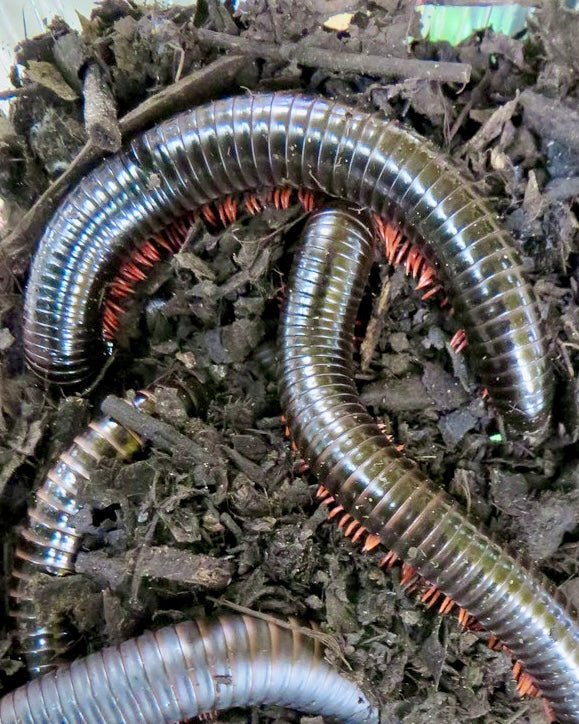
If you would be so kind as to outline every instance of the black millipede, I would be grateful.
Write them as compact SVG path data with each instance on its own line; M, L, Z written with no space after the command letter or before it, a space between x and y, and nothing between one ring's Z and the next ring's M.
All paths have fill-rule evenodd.
M50 672L0 699L0 723L5 724L57 724L79 722L86 724L130 724L178 722L232 708L266 704L292 708L309 714L331 717L348 724L373 724L379 722L379 710L355 683L343 676L324 660L321 642L307 635L295 624L287 628L272 622L245 615L228 615L213 621L201 619L166 627L101 651Z
M62 453L47 474L44 481L35 494L34 504L28 509L28 523L20 532L14 558L13 577L10 595L10 614L15 621L20 653L24 656L29 673L33 677L43 674L66 660L66 653L72 642L71 632L62 620L43 621L39 605L30 588L36 573L62 576L74 573L74 565L82 539L70 520L78 511L77 503L79 483L89 481L95 466L103 458L127 460L142 448L142 442L138 435L119 424L105 415L91 422L85 431L76 438L66 452ZM154 397L146 392L140 392L130 401L139 409L150 412L154 407Z
M78 386L89 379L98 363L95 347L100 327L97 301L127 252L177 219L232 194L283 186L320 191L366 207L384 220L395 210L415 236L425 257L432 264L467 335L473 366L507 424L531 439L541 437L549 424L553 374L546 353L545 337L533 291L525 279L519 253L493 213L471 185L420 136L380 118L325 99L285 94L260 94L220 100L173 117L135 138L125 151L107 160L86 176L68 196L47 227L34 258L26 295L24 334L25 351L30 366L49 382Z
M375 537L508 646L562 722L579 722L579 620L564 598L546 578L530 570L469 521L453 499L433 484L412 462L398 453L360 403L354 380L353 359L353 331L357 311L368 277L375 247L367 218L359 211L331 207L314 213L308 222L288 286L288 298L281 325L279 356L282 406L295 444L308 466L340 506L364 529L366 535Z
M222 100L177 116L137 137L126 150L95 169L73 190L49 224L35 256L26 296L24 336L27 360L40 375L57 384L79 384L89 378L95 365L94 344L100 326L97 300L124 257L171 222L235 193L286 186L323 192L369 209L380 220L394 213L402 218L443 283L450 302L465 329L475 369L510 428L532 439L541 438L549 423L553 377L534 293L525 279L519 254L491 211L469 183L419 136L376 117L327 100L291 95L266 94ZM561 721L579 721L578 623L548 582L534 575L469 523L448 497L435 490L410 462L399 457L375 427L354 397L346 332L349 316L337 325L335 317L326 326L315 317L308 320L312 332L325 336L333 334L333 356L326 347L312 348L308 365L323 361L324 369L304 381L304 392L312 397L307 410L287 394L300 369L285 368L286 402L290 404L293 432L305 458L348 512L368 530L469 611L521 659ZM352 280L341 277L343 299L329 277L322 280L315 269L315 292L331 291L332 314L351 315ZM325 399L326 390L311 385L322 382L335 391L337 384L344 407L336 419L335 399ZM315 439L299 438L305 419L316 429ZM336 247L330 247L325 262L329 269ZM341 255L337 256L335 273L343 273ZM329 445L320 459L318 445ZM301 422L295 414L298 409L306 416Z

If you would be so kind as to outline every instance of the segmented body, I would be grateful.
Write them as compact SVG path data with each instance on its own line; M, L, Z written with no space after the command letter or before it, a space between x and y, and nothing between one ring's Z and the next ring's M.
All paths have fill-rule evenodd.
M12 585L10 593L10 614L15 619L20 651L24 656L31 676L39 676L66 660L65 653L72 641L69 629L62 620L52 620L45 611L43 617L31 589L34 576L39 573L61 576L72 574L81 541L81 536L70 520L78 511L77 500L79 484L89 481L96 465L104 458L125 460L133 456L142 446L141 438L107 416L90 423L88 427L58 459L35 494L34 504L28 510L28 523L20 533L15 554ZM149 411L154 407L153 397L144 391L134 397L132 402L137 408Z
M360 527L406 562L410 571L421 575L507 645L551 705L559 721L579 722L579 621L563 597L545 577L532 572L469 521L453 499L431 483L412 462L397 452L362 406L354 382L352 363L354 321L373 256L373 238L359 212L328 209L314 213L306 229L302 246L288 286L288 297L281 330L280 353L281 401L293 439L307 464L340 506Z
M287 628L249 616L224 616L213 622L201 619L164 628L91 655L43 676L0 699L0 721L4 724L59 724L67 722L131 724L177 722L229 708L263 704L284 706L315 715L328 716L352 724L372 724L379 721L377 708L357 685L342 676L324 660L319 642L304 634L296 627Z
M80 384L91 376L95 366L95 340L100 335L98 300L124 254L136 242L156 235L167 224L210 202L238 192L287 185L327 193L367 207L383 220L394 207L416 234L424 254L435 269L467 334L473 364L494 402L513 427L531 436L542 435L549 420L552 379L534 293L524 279L521 261L511 241L480 197L423 139L391 123L331 101L284 94L265 94L225 99L179 115L140 135L126 150L95 169L69 195L48 226L34 259L26 297L24 339L28 362L42 377L59 384Z
M88 175L61 206L44 235L34 261L26 299L25 342L28 361L39 374L58 384L79 384L89 377L94 366L94 339L99 335L99 310L96 302L118 263L136 243L155 236L168 223L237 192L288 185L343 198L370 209L378 222L390 216L393 208L411 230L428 262L434 267L468 338L474 366L493 400L511 426L530 438L542 436L549 421L552 379L535 298L523 275L520 257L493 214L469 184L422 139L394 125L328 100L270 94L223 100L180 115L141 135L129 148ZM343 466L331 457L338 476L328 489L354 518L468 610L518 654L563 721L579 721L577 646L577 622L545 580L535 577L481 533L406 460L400 459L380 434L376 449L367 416L352 428L348 425L366 413L358 406L352 416L334 418L334 402L316 418L317 442L330 442L321 425L326 423L335 441L327 453L343 455ZM325 373L313 376L311 382L331 380L338 374L348 406L355 405L349 367L335 368L346 360L348 334L336 338L339 354ZM325 479L331 469L318 459L313 440L301 440L315 472ZM370 463L379 480L361 477L362 455L371 448ZM332 297L340 314L352 303ZM292 424L301 427L292 407ZM338 330L334 324L321 333Z

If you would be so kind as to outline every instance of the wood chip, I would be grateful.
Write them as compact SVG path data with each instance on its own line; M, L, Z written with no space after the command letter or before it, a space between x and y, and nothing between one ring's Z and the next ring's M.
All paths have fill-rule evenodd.
M338 32L344 32L350 27L351 21L355 14L351 12L344 12L332 16L323 23L323 27L328 30L332 30Z

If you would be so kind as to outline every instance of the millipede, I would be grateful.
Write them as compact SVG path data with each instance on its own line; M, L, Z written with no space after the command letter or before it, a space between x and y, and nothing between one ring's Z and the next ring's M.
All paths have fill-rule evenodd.
M77 436L70 447L60 455L35 493L33 502L28 511L28 522L20 531L15 552L10 595L10 614L15 622L20 654L24 657L30 676L35 677L47 672L66 661L66 655L74 639L69 628L60 618L45 621L31 588L35 576L41 573L57 576L74 574L74 566L81 542L81 536L71 520L78 511L78 484L90 481L95 466L104 459L128 460L141 449L143 442L136 434L106 415L90 422L84 433ZM151 412L155 403L152 393L141 391L130 400L136 408Z
M509 648L561 721L579 721L579 628L576 615L549 582L517 561L468 521L451 498L435 488L413 464L394 450L357 400L351 369L352 319L375 251L368 230L374 227L392 261L405 264L428 296L442 290L464 329L454 341L457 348L468 346L474 369L510 431L532 442L541 441L549 428L553 377L538 306L513 242L475 189L425 140L398 125L330 100L289 94L258 94L221 100L175 116L134 139L126 150L97 167L71 192L48 225L34 258L25 303L24 342L28 364L47 381L64 386L86 384L98 363L93 345L104 322L105 336L114 336L116 314L122 313L122 302L163 249L169 254L178 247L178 225L195 217L233 221L241 204L251 212L258 212L263 191L280 206L294 189L311 208L311 193L338 198L366 210L350 214L345 239L323 213L315 227L325 248L323 256L306 232L305 246L312 249L300 257L289 292L282 335L283 401L291 432L303 457L338 505L358 523L369 541L374 537ZM105 317L97 302L108 285L111 291ZM161 242L166 227L177 231Z
M399 557L403 562L402 586L411 590L424 580L427 584L421 599L433 606L438 600L443 613L458 605L462 625L476 621L493 635L493 648L503 643L516 659L515 675L520 693L544 695L560 721L577 721L579 714L579 623L575 612L547 578L531 571L469 521L453 499L438 488L389 441L359 401L353 375L353 333L356 314L368 276L374 242L368 221L359 210L329 207L314 213L308 222L288 286L288 298L281 325L279 357L282 405L294 443L312 473L324 484L319 496L333 507L332 516L341 516L341 525L353 540L363 539L366 551L383 544L389 551L382 561L387 567Z
M195 213L216 214L210 203L218 200L221 214L233 216L241 194L268 189L279 196L288 188L342 198L372 211L378 220L401 218L413 242L432 267L466 333L474 367L494 403L510 426L531 438L542 437L550 420L552 377L539 311L517 250L477 191L421 137L389 121L325 99L286 94L256 94L217 101L175 116L133 139L126 151L112 157L88 174L65 200L46 228L33 261L25 302L24 341L28 364L49 382L77 386L90 379L98 362L94 341L100 337L99 299L125 258L147 260L145 251L161 230Z
M337 501L324 484L319 484L315 497L321 505L326 506L328 520L334 522L343 535L361 548L363 553L378 552L378 566L385 570L391 569L397 564L401 564L400 588L407 594L417 594L419 601L428 609L435 609L443 617L456 610L459 627L477 633L485 633L476 619L464 609L456 606L455 600L448 596L444 596L438 587L422 578L411 565L402 561L393 550L385 551L378 536L372 534L350 513ZM256 358L271 381L278 378L278 357L276 347L271 343L266 341L256 352ZM521 661L515 661L513 668L513 675L517 685L517 691L522 696L540 697L540 694L531 677L523 671ZM487 645L491 650L502 651L512 657L512 652L496 636L492 635L487 638ZM343 209L335 209L335 217L331 221L336 222L348 229L352 219ZM300 475L310 473L310 468L306 460L298 458L296 468ZM282 420L285 437L290 439L291 435L286 419L283 415ZM394 444L394 437L383 430L381 424L377 423L378 428L385 434L388 441ZM405 445L395 445L396 450L401 453L404 449ZM291 446L295 454L299 452L296 444L292 441ZM545 702L546 712L550 716L547 702Z
M181 623L150 632L77 660L26 684L0 700L0 721L4 724L57 724L82 721L86 724L101 724L105 722L158 724L187 721L195 717L211 719L221 710L256 705L277 705L315 715L327 716L348 724L374 724L380 721L378 707L354 682L342 675L323 658L323 649L318 638L309 637L295 621L286 627L271 621L245 615L227 615L214 620L200 619Z

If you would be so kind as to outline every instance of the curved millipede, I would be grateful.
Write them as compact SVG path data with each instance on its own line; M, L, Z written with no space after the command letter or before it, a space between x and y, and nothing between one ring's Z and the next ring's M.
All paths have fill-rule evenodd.
M178 722L230 708L264 704L276 705L337 719L350 724L373 724L379 721L379 711L358 686L340 674L324 660L320 642L302 633L298 627L285 628L271 622L248 616L222 616L214 622L201 619L170 626L103 650L50 672L0 699L0 721L4 724L61 724L65 722L132 724Z
M395 210L415 236L426 259L432 264L467 335L474 367L494 402L510 425L530 438L543 436L550 419L552 376L534 294L524 278L520 257L495 217L470 184L420 137L377 117L327 100L284 94L265 94L224 99L176 116L135 138L126 151L109 159L92 172L70 193L47 227L33 262L25 304L24 344L29 365L48 381L66 385L82 384L94 373L96 340L99 336L99 310L96 301L133 244L155 237L163 227L215 200L224 200L231 194L283 186L305 189L343 198L373 211L382 220Z
M162 233L154 235L128 254L115 272L113 280L107 286L102 305L102 325L103 337L109 344L116 340L120 319L126 311L138 284L148 278L152 268L168 256L181 250L186 241L192 224L200 218L209 227L215 231L234 222L243 210L253 216L269 206L279 209L288 209L294 199L294 195L289 188L266 190L259 194L246 195L240 204L237 199L229 197L219 204L206 204L194 213L180 218L163 229ZM312 211L316 203L314 194L299 189L295 201L300 203L306 212Z
M280 365L281 399L293 440L306 463L343 510L353 518L360 532L383 544L406 563L411 576L419 574L501 640L520 661L542 695L548 700L560 722L579 722L579 621L563 597L545 577L532 572L473 525L451 497L432 484L411 461L398 453L360 403L354 380L352 362L354 321L373 257L373 238L366 219L357 211L332 208L314 213L305 230L298 260L294 263L280 335Z
M416 594L425 608L437 610L440 615L445 616L456 610L459 625L464 631L484 632L483 626L465 609L456 606L456 602L449 595L443 595L438 586L424 579L412 565L400 560L396 553L392 550L385 552L378 537L372 534L349 513L345 512L343 506L332 496L324 485L320 485L316 494L321 503L328 507L328 520L335 520L344 536L351 539L352 543L360 545L364 553L381 550L378 564L381 569L388 570L398 563L401 563L400 588L408 594ZM531 676L525 672L522 662L515 659L512 672L516 683L517 692L522 696L540 697L541 694ZM487 646L494 651L501 651L513 658L513 652L494 635L487 637ZM546 700L544 700L545 711L551 721L552 713ZM302 461L301 466L304 473L309 470L306 463Z
M74 573L74 564L81 542L80 534L71 524L71 518L78 512L77 499L80 483L88 481L96 464L103 459L128 459L141 449L142 442L138 435L106 416L89 423L87 428L58 459L35 494L34 504L29 508L27 525L21 530L16 548L10 597L10 616L15 619L19 649L24 656L30 676L37 676L54 668L65 660L65 653L73 641L69 629L61 620L43 621L39 606L30 589L34 576L39 573L62 576ZM153 411L154 399L148 392L139 392L131 401L134 406L144 411Z
M344 537L348 538L365 553L377 552L379 556L377 562L379 567L385 570L391 570L396 564L401 563L400 588L408 594L416 594L420 602L428 609L433 609L443 616L456 612L459 625L462 629L484 634L484 630L477 620L463 608L457 607L456 603L451 597L443 595L439 588L419 575L411 565L401 560L393 550L385 550L379 538L372 534L341 505L322 482L319 486L315 496L322 506L326 506L328 520L334 522ZM266 341L256 350L255 358L270 381L277 380L279 376L278 354L275 344ZM518 692L521 696L541 697L540 693L533 680L524 670L520 661L514 661L513 674ZM490 634L486 641L489 648L494 651L502 651L512 658L512 651L495 636ZM310 473L310 467L304 459L297 457L296 472L300 475ZM340 209L334 211L339 217L339 223L348 229L351 217ZM291 433L286 423L286 418L282 416L285 438L291 438ZM384 431L381 424L377 422L379 430L384 433L388 442L394 444L394 438ZM299 452L296 444L292 440L291 447L294 452ZM396 450L401 453L404 449L404 445L396 445ZM544 703L547 714L551 715L546 699ZM357 234L355 227L350 233ZM357 338L353 338L356 345Z
M432 265L467 335L474 367L509 426L532 440L543 436L549 423L552 377L535 297L525 280L519 255L491 212L470 185L421 138L381 119L330 101L290 95L266 94L222 100L172 118L134 140L125 152L115 156L89 174L67 198L47 228L34 260L26 298L24 335L28 362L42 377L60 384L80 384L92 374L100 310L96 303L121 261L169 224L215 201L226 202L233 194L267 188L294 187L345 199L373 211L376 227L391 217L402 218L428 263ZM321 333L336 332L338 359L324 357L329 369L315 378L335 382L334 371L353 414L335 421L329 400L327 413L317 408L316 440L300 440L314 471L325 480L330 459L338 475L327 488L356 520L497 635L521 660L562 721L579 721L578 623L546 581L533 575L480 532L406 460L399 457L382 437L376 447L370 419L351 395L355 394L346 357L348 340L331 325ZM288 398L296 440L300 441L299 401ZM374 454L367 463L378 478L362 478L362 455L368 448ZM317 443L327 442L329 459L314 459ZM319 422L345 437L328 440ZM343 468L331 455L345 454ZM333 297L337 313L345 311ZM354 426L342 431L341 423ZM341 302L351 308L346 296Z

